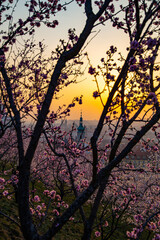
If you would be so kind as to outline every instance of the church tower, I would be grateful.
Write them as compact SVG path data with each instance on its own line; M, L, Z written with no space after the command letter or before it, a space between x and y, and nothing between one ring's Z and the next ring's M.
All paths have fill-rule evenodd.
M85 136L85 126L83 126L83 124L82 111L81 113L79 123L79 125L77 129L77 141L79 141L79 140L84 138Z

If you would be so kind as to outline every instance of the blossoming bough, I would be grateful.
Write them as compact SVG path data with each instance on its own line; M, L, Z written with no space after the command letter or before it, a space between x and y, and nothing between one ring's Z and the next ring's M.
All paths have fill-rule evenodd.
M77 1L78 5L85 7L86 23L81 33L78 37L73 29L68 31L69 39L67 43L62 40L60 45L49 59L43 59L43 44L39 42L39 52L34 51L35 44L27 37L32 35L42 23L51 28L57 27L58 21L52 18L59 12L66 9L67 5L73 2L68 2L61 4L57 1L40 1L33 0L24 2L29 16L14 23L13 13L18 1L4 1L0 3L1 25L8 23L8 31L3 30L0 52L1 90L2 102L8 114L8 122L11 123L16 132L16 145L18 152L18 192L18 205L21 229L25 239L51 239L75 213L79 208L84 225L84 232L82 239L90 239L98 209L107 187L113 171L132 150L134 146L138 143L149 130L153 129L157 135L155 124L159 122L160 112L158 96L159 92L159 79L155 72L160 69L156 62L156 58L159 52L159 16L160 6L159 1L128 1L123 6L120 2L120 8L116 14L114 5L116 1L107 0L103 2L99 1L94 2L98 9L93 11L91 0ZM68 78L69 74L73 74L72 67L80 63L81 51L95 26L101 24L108 20L112 21L113 26L123 30L128 34L130 42L125 60L120 54L121 65L117 67L117 63L112 64L114 55L118 49L112 46L107 52L107 58L101 60L102 66L97 69L90 64L88 72L94 77L98 88L93 94L94 98L99 97L103 105L103 110L91 139L92 160L90 162L93 171L83 186L84 190L79 194L76 188L76 181L72 167L65 151L59 152L49 134L61 134L60 129L55 129L51 124L60 116L56 113L49 113L50 108L53 97L65 86L71 83ZM33 220L32 215L35 210L30 208L30 193L29 186L33 161L41 136L45 136L47 145L54 156L64 161L75 198L73 202L63 214L59 216L57 209L52 210L55 217L51 228L42 235L39 234ZM107 144L108 153L106 162L101 165L99 151L97 143L104 125L108 125L110 140L109 147ZM89 217L86 217L82 205L94 195L93 204ZM23 128L23 119L29 116L35 121L33 130ZM82 104L82 97L74 99L73 103L61 114L67 114L77 101ZM141 121L142 127L131 134L130 131L136 121ZM138 238L141 231L134 230L133 232L127 232L128 237ZM100 90L97 78L101 75L104 80L104 89ZM16 44L22 35L24 39L24 48L17 48ZM56 198L55 192L48 190L45 194L52 199ZM101 224L101 228L94 233L96 237L104 235ZM46 206L37 204L37 214ZM36 203L40 201L39 195L35 195L32 200ZM124 15L123 21L118 17L119 11ZM60 204L61 198L57 196L55 203ZM113 233L113 228L105 238L109 238ZM127 142L124 148L120 147L127 138ZM25 136L26 132L29 139L26 145ZM1 185L5 186L4 178L1 178ZM104 103L102 97L106 93L106 102ZM14 45L18 52L14 56ZM15 178L12 184L17 185ZM128 132L132 137L126 137ZM156 145L152 148L157 151ZM117 76L113 72L117 70ZM7 128L4 128L3 136ZM8 196L7 191L3 195ZM141 229L145 228L145 222ZM155 211L154 216L159 213ZM43 217L47 217L44 212Z

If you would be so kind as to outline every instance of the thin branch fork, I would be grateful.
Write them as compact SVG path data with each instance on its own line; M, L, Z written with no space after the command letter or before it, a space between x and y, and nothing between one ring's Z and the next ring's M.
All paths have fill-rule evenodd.
M70 179L73 191L76 198L78 197L78 194L75 186L74 179L71 168L69 164L69 162L65 154L63 153L57 153L55 149L52 146L44 129L44 134L47 141L48 145L49 146L51 150L56 156L61 157L63 158L66 164L70 177ZM84 212L82 206L80 206L80 213L84 224L86 221L86 220Z

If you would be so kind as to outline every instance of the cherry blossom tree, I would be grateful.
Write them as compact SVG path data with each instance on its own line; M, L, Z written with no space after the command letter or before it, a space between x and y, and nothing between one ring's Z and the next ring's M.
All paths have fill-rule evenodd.
M66 223L73 217L74 213L79 210L84 226L83 240L90 239L101 202L104 201L104 211L109 198L113 198L112 205L117 215L117 223L129 208L131 202L135 201L134 189L129 186L131 184L130 180L122 192L123 185L120 178L114 179L114 188L112 182L114 172L128 154L132 153L134 146L140 142L146 150L150 149L154 152L158 152L160 111L159 104L159 72L158 57L160 40L159 36L160 2L155 0L151 1L147 0L140 1L134 0L124 2L107 0L103 1L75 1L79 6L85 9L86 22L81 33L77 36L74 29L68 29L68 41L61 40L59 45L48 58L44 57L44 46L42 42L35 43L33 37L36 31L42 24L50 28L58 27L58 21L54 18L59 11L64 11L73 1L62 3L56 0L41 1L31 0L25 2L27 16L23 19L13 18L19 1L3 0L0 4L1 24L4 28L1 33L0 64L1 79L0 77L1 101L7 115L7 123L0 120L1 128L1 138L7 133L8 126L14 128L16 135L16 141L14 145L17 149L18 161L17 168L10 180L0 179L3 197L11 197L5 189L11 182L16 192L21 230L25 239L50 239L57 234ZM81 74L82 58L86 56L90 64L88 72L96 83L97 89L93 94L93 98L99 98L103 106L103 110L87 148L82 140L78 143L73 141L72 134L67 136L67 132L62 132L60 127L55 126L54 122L63 116L67 116L76 102L82 104L82 97L73 96L73 102L64 109L59 108L57 112L51 112L51 103L61 89L74 82L74 77L71 81L69 77ZM127 49L128 53L125 59L121 53L117 58L117 50L116 46L111 46L97 68L93 66L87 54L83 54L83 49L90 34L97 25L103 25L107 21L111 21L113 26L119 31L123 31L128 35L130 44ZM159 214L157 210L148 212L148 218L135 215L135 230L126 232L129 238L138 238L146 225L153 231L154 225L153 218ZM37 219L43 224L47 216L48 209L51 204L53 209L52 226L41 235L38 230ZM35 193L34 184L36 180L42 182L45 186L53 188L43 189L48 205L41 201L40 196ZM75 197L70 207L62 200L67 188L71 189ZM151 146L144 136L149 130L153 131L157 139ZM103 238L103 225L99 224L100 228L95 233L95 237L100 237L107 240L112 235L113 229ZM104 127L109 137L109 143L105 144L105 147L101 148L102 140L100 138ZM85 213L83 206L89 199L92 203L89 216ZM31 128L23 123L30 118L35 122ZM115 199L117 190L125 198ZM104 81L103 90L99 86L99 79ZM85 153L92 150L92 156L88 159ZM55 182L61 195L54 190ZM143 191L141 195L143 199L147 193ZM45 146L45 150L41 152L41 146ZM85 169L91 169L88 175ZM155 240L159 237L156 231ZM125 168L122 174L125 178ZM122 191L118 190L118 183ZM147 189L151 189L151 186L147 185Z

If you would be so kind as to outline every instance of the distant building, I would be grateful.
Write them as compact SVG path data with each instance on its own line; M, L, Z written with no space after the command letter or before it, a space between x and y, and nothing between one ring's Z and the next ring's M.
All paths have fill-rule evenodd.
M85 126L83 124L82 111L81 113L79 123L79 125L77 129L77 141L82 140L80 139L84 139L85 135Z
M138 146L136 146L133 151L132 154L128 154L123 160L123 164L130 164L134 166L134 168L146 168L146 167L149 162L149 155L147 151L145 150L144 150Z

